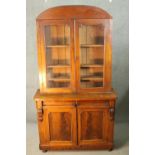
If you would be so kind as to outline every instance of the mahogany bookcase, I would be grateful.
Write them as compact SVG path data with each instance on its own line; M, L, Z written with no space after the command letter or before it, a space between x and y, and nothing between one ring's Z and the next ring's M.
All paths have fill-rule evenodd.
M111 33L111 26L112 18L110 14L100 8L89 6L60 6L58 7L51 8L41 13L37 18L37 37L38 53L39 75L40 89L38 89L34 97L36 105L40 142L40 149L44 151L59 149L107 149L111 150L113 146L114 118L115 108L115 104L117 96L111 85L112 73L112 56Z

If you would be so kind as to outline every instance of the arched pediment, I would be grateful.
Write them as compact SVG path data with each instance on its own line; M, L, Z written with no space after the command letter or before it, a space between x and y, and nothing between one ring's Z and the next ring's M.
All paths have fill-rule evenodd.
M68 6L59 6L51 8L48 9L41 13L37 18L37 20L46 19L69 19L73 18L78 19L83 19L85 18L90 19L88 18L94 19L92 18L97 19L97 18L100 19L111 19L112 17L111 15L104 10L100 8L92 6L78 5L68 5L70 6L66 5Z

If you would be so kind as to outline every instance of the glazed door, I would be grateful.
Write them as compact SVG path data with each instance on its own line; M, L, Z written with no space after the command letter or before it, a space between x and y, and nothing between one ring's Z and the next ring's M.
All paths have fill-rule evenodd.
M77 142L77 134L76 127L77 129L76 122L76 108L71 106L45 106L43 110L44 112L44 116L43 120L45 133L45 137L44 141L45 145L49 145L54 147L55 148L61 146L68 147L75 146Z
M76 57L77 81L77 87L79 92L83 91L88 92L108 90L110 89L111 77L111 54L110 33L110 24L109 20L97 19L78 19L80 20L76 20L75 26L76 32L75 36L76 40Z
M73 22L69 20L68 21L60 20L44 20L38 22L38 44L40 72L40 84L41 92L47 92L45 93L51 92L53 93L74 92L75 88L74 83L74 60L73 62L74 54L73 37L74 33L73 26Z
M93 145L91 146L98 145L103 145L108 144L109 134L108 136L109 124L109 109L102 106L93 106L91 102L89 106L79 106L78 109L78 144L82 146L87 145Z

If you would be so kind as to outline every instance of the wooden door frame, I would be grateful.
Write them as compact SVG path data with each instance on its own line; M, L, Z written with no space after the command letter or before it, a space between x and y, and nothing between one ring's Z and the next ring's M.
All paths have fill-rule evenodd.
M75 72L74 49L74 25L73 20L69 20L65 19L66 20L38 20L37 23L37 35L38 41L37 39L38 51L38 56L39 72L40 90L43 93L64 93L75 92L76 89L75 84L75 76L74 72ZM46 54L45 45L44 30L44 26L49 25L58 25L67 24L70 26L70 67L71 65L70 74L71 74L70 87L68 88L47 88L46 83Z

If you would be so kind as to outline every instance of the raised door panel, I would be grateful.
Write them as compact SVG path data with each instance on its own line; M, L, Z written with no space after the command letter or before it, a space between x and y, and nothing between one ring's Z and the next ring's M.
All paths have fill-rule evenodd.
M49 129L50 141L71 141L71 121L72 117L70 113L68 112L52 112L50 113L49 114Z
M77 128L76 123L76 109L73 107L67 106L69 107L57 106L46 106L44 109L45 124L46 136L46 144L50 145L51 146L71 146L76 145L77 139L76 133L77 135L76 128Z
M103 106L97 106L99 107L93 106L79 106L78 109L78 141L79 145L97 145L97 144L101 145L105 145L108 141L108 129L109 125L108 120L108 108L104 108Z
M41 92L46 92L46 93L50 92L54 93L63 92L72 92L75 90L74 81L74 64L73 57L74 59L73 42L73 22L69 20L44 20L38 22L38 45L40 72L40 86Z
M77 59L76 63L77 73L77 82L78 90L79 92L83 91L92 92L92 91L96 92L106 90L106 91L110 90L111 76L111 40L110 35L111 37L110 26L110 20L102 19L77 19L76 22L75 27L76 31L76 50L77 48L76 55Z

